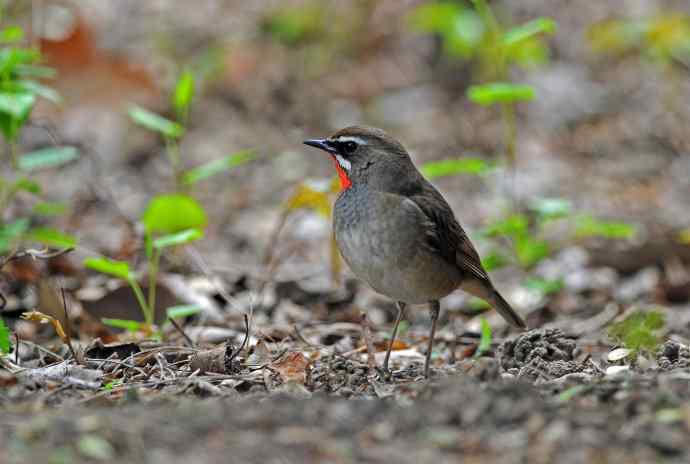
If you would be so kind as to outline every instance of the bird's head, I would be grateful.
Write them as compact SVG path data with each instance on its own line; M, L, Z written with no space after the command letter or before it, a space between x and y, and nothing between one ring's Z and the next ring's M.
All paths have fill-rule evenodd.
M304 141L305 144L323 150L332 156L343 190L357 183L380 184L384 186L389 182L394 182L412 174L418 173L404 147L396 140L380 129L364 126L351 126L340 130L329 137L324 139L312 139Z

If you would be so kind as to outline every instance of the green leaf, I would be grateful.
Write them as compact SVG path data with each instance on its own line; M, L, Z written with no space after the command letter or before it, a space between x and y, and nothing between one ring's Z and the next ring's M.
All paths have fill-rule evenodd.
M22 28L18 26L10 26L0 31L0 42L7 44L8 43L12 43L21 42L24 37L24 33Z
M413 28L422 32L437 33L441 33L449 31L454 28L454 22L456 18L462 10L461 5L447 1L440 2L425 3L414 9L410 15L410 20Z
M410 16L412 28L421 32L438 34L442 38L444 51L449 55L466 59L471 58L478 49L486 33L486 26L481 17L477 12L456 3L446 1L441 2L426 3L414 9Z
M563 279L556 279L550 280L544 279L537 277L528 277L523 283L524 287L538 292L545 296L557 293L564 288L564 284Z
M37 50L15 47L6 47L1 49L0 50L0 76L7 76L15 72L18 66L34 63L39 59L40 55Z
M75 247L78 242L78 238L51 228L40 227L29 230L27 234L27 239L39 242L48 246L59 248L70 248Z
M26 178L21 178L14 182L13 190L18 191L25 191L36 195L40 194L42 190L40 185L36 182L30 180Z
M35 103L35 97L33 93L22 90L18 90L10 91L0 90L0 129L8 141L14 141L18 135L21 127L27 119L33 108Z
M431 179L446 176L461 174L483 175L490 171L494 167L482 159L471 157L463 157L465 158L449 159L426 163L421 166L421 171L427 178Z
M621 222L601 221L589 215L581 215L576 220L575 234L579 237L599 237L611 239L625 239L633 237L637 228L633 225Z
M540 17L510 30L506 32L503 38L503 43L508 46L514 45L522 41L533 37L539 34L553 34L556 30L556 22L550 18Z
M491 223L484 228L482 232L484 236L492 237L501 236L507 236L512 237L523 236L528 233L529 223L527 216L520 214L513 214L505 218L497 220Z
M195 315L201 312L202 309L200 305L192 304L190 305L181 305L169 307L166 310L167 318L172 319L179 319L184 318Z
M2 318L0 316L0 354L4 353L5 354L9 353L11 348L10 339L10 331Z
M214 160L191 169L185 172L182 177L183 184L191 185L220 173L228 171L253 159L255 156L254 150L243 150L220 159Z
M467 92L468 98L475 103L484 106L489 106L498 103L504 103L534 100L536 93L533 87L526 85L521 85L497 82L481 85L471 86Z
M25 233L29 226L29 220L25 218L21 218L11 223L0 226L0 252L4 253L10 250L18 239Z
M51 147L31 152L20 156L18 162L19 169L26 172L42 169L51 168L63 165L78 158L79 153L76 147L68 146Z
M633 350L636 354L642 351L650 353L655 352L661 343L661 338L658 332L665 326L665 317L663 313L659 311L644 311L638 310L629 315L625 319L610 326L608 332L610 337L619 343L622 343L624 347Z
M129 280L133 277L128 263L121 261L113 260L106 258L88 258L83 261L83 265L87 268L94 270L98 272L120 278L125 280Z
M516 254L520 263L523 268L530 268L545 258L550 254L551 250L550 244L546 241L526 236L521 237L516 237L514 243Z
M43 216L59 216L64 214L68 211L69 205L63 202L40 202L33 205L32 212L35 214Z
M481 262L484 269L488 272L501 268L510 263L510 259L503 254L496 250L493 250L486 254L481 258Z
M149 203L145 211L142 219L148 233L172 234L189 229L203 229L207 224L207 217L204 209L195 199L189 196L180 194L156 195Z
M59 93L52 88L44 85L38 82L31 80L21 80L16 83L18 88L39 96L56 104L62 104L62 99Z
M122 319L102 318L101 322L105 325L116 328L126 330L129 332L137 332L144 327L145 323L139 321Z
M137 105L132 104L129 108L128 113L134 122L149 130L159 133L167 138L176 139L182 136L184 132L184 128L178 123L165 118L157 114L143 108Z
M471 310L475 312L483 312L487 310L491 309L491 305L484 300L476 297L471 297L468 303Z
M177 113L178 120L182 122L186 120L194 93L195 88L194 77L192 73L189 70L185 70L178 79L173 97L173 104Z
M568 402L573 398L585 392L591 388L589 385L575 385L565 390L558 395L557 400L560 403L564 403Z
M153 240L153 247L157 249L161 249L172 246L183 245L202 238L203 234L201 230L197 229L188 229L177 233L157 238Z
M480 319L481 335L480 339L479 344L475 353L474 357L477 358L490 351L492 342L492 331L491 327L485 318L481 317Z

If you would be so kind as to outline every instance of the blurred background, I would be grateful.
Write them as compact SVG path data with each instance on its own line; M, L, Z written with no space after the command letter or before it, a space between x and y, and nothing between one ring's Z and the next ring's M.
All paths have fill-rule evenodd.
M194 245L206 269L230 280L248 277L257 281L312 276L327 286L341 278L330 244L329 206L335 197L331 160L301 145L304 138L323 137L351 123L379 126L401 141L446 196L500 281L518 288L530 274L542 294L560 290L567 266L553 256L565 249L585 247L598 265L629 275L649 266L664 269L668 258L687 256L690 239L690 79L690 12L686 1L629 0L614 2L559 1L453 1L371 0L341 1L197 0L192 4L169 1L4 1L2 25L22 28L4 32L5 49L39 50L32 60L35 103L18 131L5 130L8 158L57 147L74 147L61 162L25 169L41 187L38 214L34 196L20 191L3 211L5 225L22 216L54 235L32 234L34 241L56 245L57 231L78 240L74 263L95 253L141 264L143 246L140 220L152 197L177 191L193 197L206 210L205 238ZM3 103L3 111L20 121L21 110ZM6 162L6 178L18 179Z

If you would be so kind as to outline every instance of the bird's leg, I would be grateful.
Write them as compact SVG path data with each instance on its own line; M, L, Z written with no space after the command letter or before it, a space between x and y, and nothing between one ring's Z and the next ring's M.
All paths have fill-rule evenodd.
M431 326L425 364L424 374L425 378L429 378L430 364L437 321L439 316L440 310L440 304L438 300L433 301L429 302L429 306L431 322Z
M399 301L396 303L397 311L397 315L390 340L388 346L383 366L383 371L386 373L390 372L388 367L391 350L396 337L399 325L404 315L406 307L406 303Z

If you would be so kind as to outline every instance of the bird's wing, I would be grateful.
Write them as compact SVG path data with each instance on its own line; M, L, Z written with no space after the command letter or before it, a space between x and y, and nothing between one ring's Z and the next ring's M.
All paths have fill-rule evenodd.
M408 199L418 206L429 220L430 228L426 233L428 245L450 262L454 263L463 271L482 281L489 281L489 277L482 265L479 255L463 229L457 221L451 208L442 196L431 184L427 184L420 193L408 196Z

